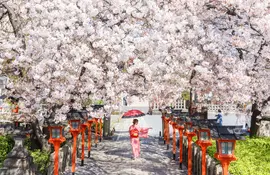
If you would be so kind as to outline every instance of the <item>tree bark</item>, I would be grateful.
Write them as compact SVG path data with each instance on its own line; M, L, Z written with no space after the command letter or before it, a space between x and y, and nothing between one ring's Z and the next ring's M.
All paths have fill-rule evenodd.
M33 135L38 139L36 139L39 143L41 145L41 149L45 151L50 151L50 146L47 139L46 140L45 136L41 130L37 119L36 118L35 122L32 123L33 133Z
M258 126L256 125L257 115L258 117L261 113L262 112L258 110L258 107L256 103L255 102L252 106L252 112L251 121L250 134L250 138L256 136L257 134Z
M190 119L192 115L192 102L193 104L192 99L193 101L192 96L192 87L190 90L190 100L189 111L189 115Z

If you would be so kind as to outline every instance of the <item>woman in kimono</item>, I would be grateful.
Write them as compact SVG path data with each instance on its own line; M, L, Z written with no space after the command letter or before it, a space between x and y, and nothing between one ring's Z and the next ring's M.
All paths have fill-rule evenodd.
M148 130L153 128L140 128L138 125L138 119L134 119L133 121L133 125L130 126L129 129L131 145L132 145L133 157L132 159L135 159L139 157L140 155L140 142L139 138L141 137L143 138L147 138L148 136Z

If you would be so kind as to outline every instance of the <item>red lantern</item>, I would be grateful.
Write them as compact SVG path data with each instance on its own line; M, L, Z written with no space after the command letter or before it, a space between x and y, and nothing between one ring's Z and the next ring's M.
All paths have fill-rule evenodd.
M58 166L59 162L59 150L61 143L65 141L66 139L63 137L62 132L63 127L61 126L50 126L49 129L50 133L50 137L48 141L50 143L54 145L55 154L54 167L54 175L58 175L59 170Z
M187 136L188 140L188 175L192 175L192 137L196 136L196 134L194 128L192 126L192 122L186 122L185 127L185 131L184 135Z
M72 159L72 174L75 174L75 169L76 155L76 151L77 137L80 132L80 120L70 120L69 123L70 127L70 131L73 137L73 144Z
M217 142L217 153L215 153L214 157L220 161L222 166L223 171L223 175L228 175L228 168L231 161L233 161L237 160L237 159L234 154L235 147L236 143L236 140L228 140L218 139Z
M199 128L197 132L197 136L198 140L196 141L196 145L197 144L201 147L202 153L202 175L206 175L206 153L207 147L212 145L210 134L210 129L207 128L203 129Z
M181 170L182 168L183 152L183 133L185 126L184 128L184 123L179 120L177 122L176 129L178 129L179 135L179 166Z

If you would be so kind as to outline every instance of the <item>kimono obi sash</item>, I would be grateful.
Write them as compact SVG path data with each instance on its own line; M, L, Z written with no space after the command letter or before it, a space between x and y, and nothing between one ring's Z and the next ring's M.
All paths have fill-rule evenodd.
M130 130L130 137L133 138L138 138L139 136L139 130L137 129L134 129Z

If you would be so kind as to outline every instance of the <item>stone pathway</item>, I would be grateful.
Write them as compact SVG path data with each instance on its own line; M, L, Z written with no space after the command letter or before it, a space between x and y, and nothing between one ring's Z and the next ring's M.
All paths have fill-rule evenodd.
M184 170L180 170L178 161L171 160L172 155L170 150L166 150L166 146L162 143L164 142L158 138L154 137L150 137L146 139L141 139L141 158L134 160L131 159L132 152L127 130L125 129L130 123L126 121L121 121L116 127L115 135L112 140L104 140L98 143L98 148L92 147L91 158L85 158L84 163L85 161L85 166L80 166L80 159L77 159L76 172L75 174L82 175L174 175L178 174L182 175L186 175L187 171L184 166ZM71 168L65 172L64 171L64 175L71 175ZM87 157L87 148L85 151Z

